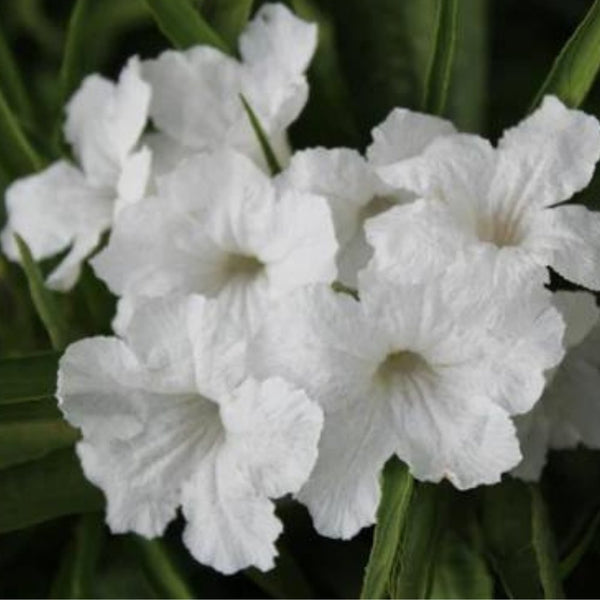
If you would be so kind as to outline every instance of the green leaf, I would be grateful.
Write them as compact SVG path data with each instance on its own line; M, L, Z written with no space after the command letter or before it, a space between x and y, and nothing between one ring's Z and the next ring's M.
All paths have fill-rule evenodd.
M240 93L240 98L243 104L245 110L262 149L264 156L271 173L273 176L281 172L282 168L271 146L267 136L258 119L246 99Z
M30 120L32 116L32 107L21 76L13 55L6 41L2 31L0 29L0 88L4 94L6 101L11 108L25 120Z
M407 469L395 456L387 462L382 475L382 496L379 504L372 548L366 570L360 598L384 598L388 592L389 583L397 551L405 525L407 512L413 492L414 482Z
M64 554L50 593L50 598L93 598L93 581L103 539L104 527L103 513L89 513L80 518L74 529L73 537Z
M54 399L46 399L23 403L11 404L0 404L0 469L40 458L55 450L73 445L79 437L78 431L67 424L61 414Z
M37 170L41 169L44 164L30 144L21 128L15 115L9 106L1 89L0 91L0 138L3 142L0 145L0 161L5 169L10 172L13 176L21 176Z
M564 597L559 578L559 570L551 525L548 520L543 499L537 487L508 477L502 483L486 488L483 495L483 528L486 545L492 565L500 578L506 591L511 598L560 598Z
M0 533L20 529L66 515L97 511L103 508L104 502L101 492L85 479L77 457L72 449L61 449L53 452L41 459L8 468L0 471Z
M231 54L231 50L225 42L210 26L188 0L145 0L158 26L168 39L173 43L175 47L183 49L200 44L212 46L226 53Z
M431 55L422 103L422 108L424 112L440 115L444 113L449 86L453 63L457 28L457 15L458 5L457 0L438 0L437 5L436 28L431 50Z
M434 563L443 527L446 507L444 485L436 485L417 482L415 486L406 518L406 523L400 544L396 555L394 567L390 581L390 593L392 598L426 598L431 587Z
M56 380L60 352L48 352L50 353L37 354L24 357L4 359L0 360L0 405L12 403L28 402L53 396L56 388Z
M61 105L65 102L79 85L83 77L87 72L87 54L86 49L89 42L89 30L88 25L94 4L94 0L76 0L69 22L60 74Z
M173 557L171 555L165 543L158 539L148 540L139 536L132 535L131 537L138 550L146 575L158 592L158 597L178 599L194 598L195 596Z
M485 561L472 545L467 543L455 533L450 531L442 540L435 562L431 592L429 597L443 599L465 598L463 599L493 598L493 580L489 572Z
M598 510L587 524L580 538L567 555L560 563L560 572L562 580L568 577L579 563L587 551L598 531L600 524L600 510Z
M350 98L363 143L368 144L370 130L385 118L394 107L404 107L415 110L421 109L427 82L437 28L439 0L345 0L341 2L331 0L326 3L332 14L339 44L341 66L350 91ZM456 121L460 128L480 130L484 114L487 64L487 0L460 0L456 28L457 34L455 56L448 93L446 115Z
M546 94L557 95L567 106L576 107L583 102L595 79L600 67L600 0L595 0L585 17L571 37L567 42L556 59L548 76L538 93L532 105L531 110L535 108Z
M483 132L485 128L485 122L487 103L489 59L488 55L489 39L489 0L460 0L457 13L457 22L456 45L445 113L461 131Z
M67 343L66 325L52 292L45 286L40 269L34 260L30 250L26 243L19 235L15 234L15 238L19 249L22 264L28 281L31 297L37 312L44 325L49 336L54 349L63 349Z
M299 118L292 126L291 135L295 147L307 147L321 145L328 147L343 146L356 146L359 142L359 134L352 108L349 89L341 68L337 33L331 16L312 0L291 0L291 4L296 14L305 20L316 23L318 28L318 43L316 52L308 70L308 78L310 90L308 101Z
M238 39L249 18L252 8L253 0L214 0L210 6L209 21L214 28L221 36L230 48L236 48Z

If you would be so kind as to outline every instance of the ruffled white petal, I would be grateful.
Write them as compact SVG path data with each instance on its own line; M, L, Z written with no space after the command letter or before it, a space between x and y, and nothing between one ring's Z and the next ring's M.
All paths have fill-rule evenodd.
M400 108L394 108L382 123L373 129L372 134L373 141L367 150L367 157L372 164L379 166L391 165L416 156L423 152L429 144L437 138L455 133L456 129L451 122L435 116L420 113Z
M267 570L273 567L276 551L274 543L282 528L274 513L274 505L267 499L296 491L306 480L314 464L317 453L317 444L322 425L321 410L307 398L303 391L294 389L281 379L270 379L261 383L250 378L237 387L230 399L220 404L224 438L210 468L201 468L183 490L183 510L188 522L184 535L185 543L195 557L225 573L230 573L249 566Z
M317 30L315 24L310 24L298 18L281 4L267 4L260 9L240 37L240 50L245 68L244 75L244 93L253 109L259 116L263 125L271 135L283 130L298 117L308 98L308 85L304 73L316 49L317 39Z
M319 446L319 458L310 479L298 495L298 499L308 507L317 531L326 536L345 539L353 537L361 528L374 524L381 493L379 476L384 464L394 451L394 432L390 430L390 419L385 406L380 404L372 397L365 395L360 402L349 408L326 414L325 425Z
M393 395L390 402L398 435L397 453L409 466L412 474L418 479L435 482L448 478L458 489L469 489L482 484L491 484L500 481L501 475L519 462L521 457L514 427L507 413L493 404L489 397L477 394L451 382L437 379L434 374L430 380L426 376L407 378L404 388Z
M97 75L88 76L67 105L67 118L65 126L65 136L72 145L87 177L94 184L116 187L123 165L128 155L134 148L146 124L151 93L150 86L141 79L139 59L132 57L122 72L117 85Z
M548 206L567 200L588 185L594 171L595 164L600 157L600 124L596 118L581 111L566 108L555 96L546 96L538 109L516 126L505 131L498 145L499 167L494 187L500 188L494 194L503 195L512 202L525 205Z
M496 163L495 151L488 141L474 135L456 134L437 138L430 143L421 154L396 163L379 167L376 171L386 183L395 188L405 189L423 198L445 201L462 220L476 222L477 209L487 196L491 179L495 171Z
M13 260L20 260L13 236L16 232L27 242L35 259L47 258L72 247L57 269L50 276L48 282L54 289L67 290L73 286L79 274L81 263L97 244L101 235L111 224L113 197L110 190L92 187L79 170L63 161L54 164L42 172L18 180L9 187L6 194L6 203L8 215L8 224L2 234L2 247L7 256Z
M300 289L282 299L269 313L251 344L248 355L252 371L259 377L280 376L303 389L329 412L353 405L367 397L369 389L369 377L382 353L384 342L374 335L357 302L351 297L333 292L329 286L316 285Z
M548 244L554 251L550 265L568 280L594 290L600 289L600 213L592 212L581 206L569 205L555 208L550 210L553 221L553 228L548 233Z

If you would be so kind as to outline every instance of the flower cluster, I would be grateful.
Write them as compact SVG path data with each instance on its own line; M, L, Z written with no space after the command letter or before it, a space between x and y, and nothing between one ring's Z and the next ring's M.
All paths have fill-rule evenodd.
M380 495L379 477L386 461L396 454L417 479L436 482L446 478L461 490L499 481L504 472L526 479L538 479L549 447L600 446L599 315L592 295L583 291L552 294L547 288L549 266L573 283L600 290L600 215L566 201L589 183L600 154L600 123L548 96L532 115L503 135L496 147L478 136L461 134L445 119L397 108L375 129L365 156L350 148L290 150L285 132L307 101L306 70L316 46L316 29L280 5L266 4L241 35L238 61L206 46L166 52L154 60L130 59L116 84L95 75L87 78L67 106L65 134L78 164L61 161L10 186L6 198L9 220L2 237L4 253L18 259L13 233L23 236L37 259L67 252L46 283L59 290L69 290L108 229L110 240L89 262L119 300L113 337L95 337L72 344L61 359L57 393L64 416L84 433L77 450L86 474L107 496L107 520L113 531L159 536L181 507L186 523L183 540L197 559L228 574L250 565L272 568L281 527L272 500L291 493L308 508L320 534L347 539L374 522ZM272 177L243 102L253 110L285 169Z

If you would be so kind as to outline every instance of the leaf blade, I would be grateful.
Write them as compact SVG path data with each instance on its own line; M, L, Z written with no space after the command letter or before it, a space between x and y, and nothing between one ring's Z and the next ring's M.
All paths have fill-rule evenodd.
M56 377L60 352L49 352L17 358L11 358L0 360L0 405L38 400L53 396L56 388Z
M237 45L237 41L250 16L253 4L253 0L217 0L212 9L210 22L230 48L235 48Z
M397 550L405 524L406 514L414 488L414 482L407 469L399 460L392 458L386 465L383 472L382 489L382 495L377 514L377 521L372 548L366 569L360 598L380 598L385 597Z
M596 0L573 34L569 39L555 60L547 77L537 94L530 108L531 111L539 104L545 95L550 94L558 96L564 103L573 108L577 107L583 102L597 75L600 65L600 0Z
M32 525L70 514L77 514L97 511L103 508L104 500L101 492L85 479L77 457L71 448L55 451L41 459L8 468L0 471L0 533L26 528Z
M69 21L62 63L59 76L61 105L65 102L80 83L86 71L86 50L88 34L86 26L89 20L93 4L93 0L77 0L71 14Z
M147 5L154 19L161 30L170 41L178 48L183 49L200 44L212 46L228 54L232 53L230 48L225 42L208 24L199 12L195 10L188 0L146 0Z
M43 165L42 161L27 139L17 119L5 98L4 93L0 89L0 137L3 141L0 151L3 166L14 176L21 176L41 169Z
M438 0L435 35L433 40L429 65L422 103L423 112L439 115L444 113L450 82L453 64L457 33L457 19L458 5L457 0Z
M79 432L67 424L59 410L54 399L49 398L25 403L0 405L0 469L38 459L58 449L71 446L79 439Z
M491 562L509 596L513 598L522 598L564 597L559 582L554 579L558 577L559 570L552 541L549 536L550 527L545 516L545 510L539 505L541 498L538 492L533 491L533 486L514 479L505 479L502 483L486 488L483 498L483 532ZM540 528L547 529L543 533Z
M14 235L19 249L22 264L28 281L31 297L37 312L49 336L54 349L62 349L66 346L67 342L66 324L56 302L49 289L45 285L39 268L33 257L29 248L24 240L17 234Z
M282 168L280 163L277 158L265 132L259 120L244 96L240 94L240 98L252 127L259 142L271 174L274 176L281 172Z

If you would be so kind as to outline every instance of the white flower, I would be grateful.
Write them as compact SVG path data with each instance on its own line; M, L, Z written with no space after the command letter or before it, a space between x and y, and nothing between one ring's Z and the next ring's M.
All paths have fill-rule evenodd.
M301 191L317 194L326 197L331 208L340 249L337 260L340 280L346 287L357 288L357 272L366 265L371 255L371 249L366 243L363 226L366 219L383 212L398 203L411 200L415 197L404 190L394 189L384 183L376 174L375 167L406 160L420 154L436 138L456 132L451 123L435 117L397 108L392 111L385 121L373 130L373 142L367 150L367 160L354 150L343 148L333 149L317 148L295 153L287 169L279 176L279 180Z
M227 574L252 565L264 570L271 568L276 552L274 543L282 528L270 499L298 490L314 465L322 418L321 409L303 393L277 377L260 381L245 376L245 344L218 303L192 296L151 301L132 317L123 339L100 337L82 340L69 347L60 362L57 396L67 420L82 430L83 438L76 448L87 477L104 491L107 501L107 522L114 533L133 531L148 537L160 536L181 505L187 524L183 534L185 543L196 559Z
M593 289L600 289L600 215L578 205L560 205L589 183L600 153L600 125L596 119L579 111L568 109L555 97L546 97L539 109L517 126L505 132L496 150L485 140L476 136L459 134L436 139L419 157L380 168L377 173L389 184L409 189L422 198L409 205L397 207L370 221L367 227L367 239L375 248L375 255L370 268L395 280L417 281L435 276L461 255L483 273L493 273L495 282L501 286L552 267L567 279Z
M337 246L329 209L324 199L290 190L276 189L269 178L247 158L234 152L222 151L214 154L197 155L184 162L173 172L158 181L158 196L123 211L118 217L108 246L91 261L96 272L117 295L133 297L156 297L171 294L197 293L210 297L217 297L229 308L229 317L255 327L272 301L297 287L315 282L332 282L336 276L335 257Z
M144 77L151 83L153 90L151 116L157 128L173 142L182 145L191 151L212 151L225 147L235 149L249 156L259 164L264 164L264 158L258 142L240 98L240 94L246 98L275 147L281 150L285 145L285 129L297 118L308 98L308 86L304 73L316 48L317 33L316 26L299 19L281 4L267 4L260 9L241 35L239 43L241 62L211 47L200 46L184 51L166 51L154 60L146 61L143 66Z
M524 480L539 481L546 459L549 448L560 449L575 448L579 443L592 448L600 448L600 312L592 295L584 292L557 292L554 296L554 302L562 314L566 324L564 343L568 351L562 363L555 369L547 373L547 389L532 411L515 419L523 456L522 461L511 473Z
M63 161L58 161L42 172L18 180L9 187L6 194L8 224L2 234L2 247L7 256L13 260L19 260L19 253L14 238L15 232L23 237L29 246L35 259L43 259L69 249L67 255L49 276L47 282L50 287L61 290L68 290L75 284L83 261L97 245L103 232L109 229L114 215L125 206L139 200L144 193L150 172L150 152L144 147L137 149L138 141L146 124L151 89L140 77L140 62L134 57L128 62L116 84L96 75L88 76L67 106L65 134L82 169Z
M557 312L537 295L524 293L510 327L505 323L504 306L495 306L492 295L485 312L480 304L469 311L467 300L475 282L463 279L463 291L436 283L395 288L364 276L359 282L360 302L323 286L308 287L284 298L269 315L250 347L251 368L260 376L279 375L305 389L325 410L325 424L320 444L318 461L310 478L297 497L308 506L317 529L325 535L347 538L374 521L380 494L378 477L386 460L394 454L407 463L416 478L435 482L447 477L460 490L498 481L501 475L521 460L516 434L509 415L528 410L542 392L543 372L561 359L562 322ZM521 329L522 346L511 353L505 351L517 341L513 329ZM519 362L526 350L535 350L524 368ZM497 330L491 335L488 325L494 320Z

